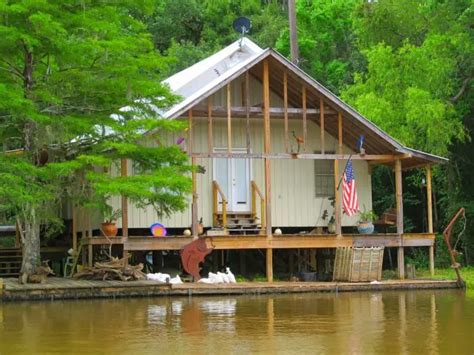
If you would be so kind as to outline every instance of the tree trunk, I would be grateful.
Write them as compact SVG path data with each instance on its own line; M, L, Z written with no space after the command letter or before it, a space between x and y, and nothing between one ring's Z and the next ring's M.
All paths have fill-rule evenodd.
M31 208L28 214L29 216L24 218L22 225L24 229L21 231L22 249L22 263L19 280L20 283L27 283L29 276L35 273L37 267L41 264L40 249L40 224L36 216L36 212L34 208Z

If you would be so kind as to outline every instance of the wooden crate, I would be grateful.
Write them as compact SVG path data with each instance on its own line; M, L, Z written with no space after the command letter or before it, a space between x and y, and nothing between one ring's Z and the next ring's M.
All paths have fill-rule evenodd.
M336 248L336 252L334 265L333 272L333 281L348 281L350 276L351 269L352 255L352 247L340 247Z
M384 247L357 248L345 247L343 248L337 248L334 266L333 281L348 281L352 282L380 280L381 278L383 259L383 255Z

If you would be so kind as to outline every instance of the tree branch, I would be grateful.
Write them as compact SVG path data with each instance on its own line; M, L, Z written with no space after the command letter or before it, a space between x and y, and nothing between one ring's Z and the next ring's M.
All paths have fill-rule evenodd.
M450 99L451 102L454 103L458 101L465 92L467 90L469 82L472 80L472 77L469 77L464 80L462 85L460 89L457 94Z

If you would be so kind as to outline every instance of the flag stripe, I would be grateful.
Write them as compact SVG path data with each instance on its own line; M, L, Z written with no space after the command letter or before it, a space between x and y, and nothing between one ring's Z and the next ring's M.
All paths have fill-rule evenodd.
M348 216L353 216L359 211L359 207L356 188L354 172L353 171L352 161L349 161L344 172L343 179L343 208L345 212Z

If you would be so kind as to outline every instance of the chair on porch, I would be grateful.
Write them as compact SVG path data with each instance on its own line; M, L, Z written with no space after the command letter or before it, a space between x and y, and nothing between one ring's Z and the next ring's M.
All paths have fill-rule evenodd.
M383 228L384 232L386 233L389 227L394 226L396 226L397 222L397 213L395 208L390 208L386 210L382 213L382 214L377 220L372 223L377 227Z

